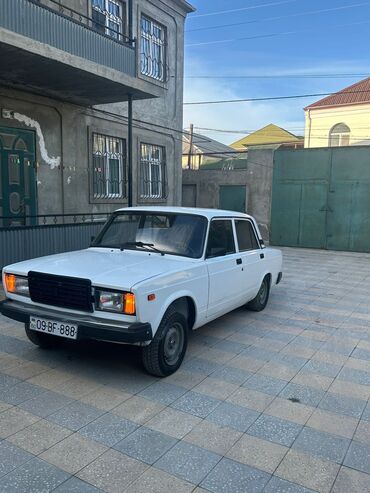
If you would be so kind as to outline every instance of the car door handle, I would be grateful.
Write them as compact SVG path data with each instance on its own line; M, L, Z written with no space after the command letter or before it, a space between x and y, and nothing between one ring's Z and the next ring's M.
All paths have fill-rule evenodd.
M242 264L242 260L243 259L239 258L237 259L236 260L236 264L238 265Z
M262 259L266 258L265 257L264 253L260 253L260 258Z

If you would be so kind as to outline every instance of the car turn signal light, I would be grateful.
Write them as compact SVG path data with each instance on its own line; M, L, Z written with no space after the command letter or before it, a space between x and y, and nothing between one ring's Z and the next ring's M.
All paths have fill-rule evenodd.
M124 307L124 313L130 315L134 315L136 311L135 300L135 295L131 293L126 293L124 296L124 302L125 300Z
M5 277L5 282L6 290L11 293L15 293L16 291L16 276L13 274L7 274L6 272Z

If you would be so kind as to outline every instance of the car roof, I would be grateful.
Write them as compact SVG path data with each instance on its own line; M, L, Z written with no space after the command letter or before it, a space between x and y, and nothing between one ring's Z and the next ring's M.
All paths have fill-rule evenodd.
M253 219L251 216L241 212L226 210L215 209L199 208L184 207L166 206L140 206L136 207L129 207L117 209L115 212L124 211L130 211L132 212L139 211L153 212L180 213L185 214L183 213L198 215L206 217L210 219L217 217L238 217L249 218Z

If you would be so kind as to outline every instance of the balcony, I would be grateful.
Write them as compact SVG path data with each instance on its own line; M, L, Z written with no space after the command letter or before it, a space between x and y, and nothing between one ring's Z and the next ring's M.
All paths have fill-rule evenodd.
M136 99L152 98L160 96L160 89L154 85L137 77L137 52L134 41L127 38L122 35L112 36L99 31L94 21L52 0L0 0L0 57L1 61L0 84L65 101L83 105L94 105L128 100L129 93Z

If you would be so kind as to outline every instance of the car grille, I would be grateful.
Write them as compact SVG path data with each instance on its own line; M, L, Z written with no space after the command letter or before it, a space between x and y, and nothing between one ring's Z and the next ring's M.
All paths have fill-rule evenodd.
M91 284L91 280L74 278L41 273L31 271L28 275L30 295L32 301L39 303L77 310L92 312L93 310Z

